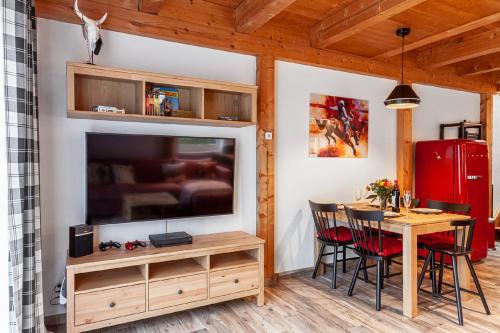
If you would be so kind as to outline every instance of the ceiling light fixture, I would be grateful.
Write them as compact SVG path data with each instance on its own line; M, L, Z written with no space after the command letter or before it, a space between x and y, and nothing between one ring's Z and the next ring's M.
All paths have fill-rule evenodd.
M401 63L401 81L393 90L384 102L385 106L390 109L405 109L414 108L419 105L421 100L418 96L414 91L410 85L404 84L404 41L406 36L411 32L411 28L400 28L396 30L396 35L402 38Z

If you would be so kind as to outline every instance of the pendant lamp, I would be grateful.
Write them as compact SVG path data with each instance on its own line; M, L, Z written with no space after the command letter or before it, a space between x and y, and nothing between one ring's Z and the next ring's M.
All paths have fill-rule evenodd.
M404 84L404 38L410 33L411 29L409 28L400 28L396 31L396 35L402 38L401 63L401 81L393 90L384 102L385 106L390 109L405 109L414 108L419 105L421 100L418 96L414 91L410 85Z

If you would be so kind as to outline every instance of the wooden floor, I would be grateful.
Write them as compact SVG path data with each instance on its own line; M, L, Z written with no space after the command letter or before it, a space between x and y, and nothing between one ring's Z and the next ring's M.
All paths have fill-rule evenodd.
M330 289L330 283L324 276L312 281L309 272L303 272L283 277L274 286L266 287L266 306L257 307L253 298L233 301L128 324L102 329L94 332L107 333L153 333L176 332L354 332L358 333L373 332L441 332L445 333L464 332L500 332L500 251L490 251L488 259L475 265L479 277L492 313L489 317L485 314L478 297L474 296L468 301L464 302L464 327L457 326L456 305L420 292L419 299L419 316L414 319L408 319L402 316L402 276L392 277L386 284L382 294L382 308L380 312L375 311L374 299L375 287L359 279L352 297L346 295L355 261L349 262L347 274L340 273L338 277L338 288L334 290ZM400 271L402 266L392 265L392 272ZM64 333L64 327L57 327L55 331ZM444 279L451 282L451 275L447 274ZM373 271L369 276L373 280Z

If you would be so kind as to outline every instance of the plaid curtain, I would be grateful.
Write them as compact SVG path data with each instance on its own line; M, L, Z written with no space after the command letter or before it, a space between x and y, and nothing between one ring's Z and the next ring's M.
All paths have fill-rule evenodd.
M9 291L10 333L44 332L42 287L40 214L38 116L36 88L36 22L34 8L34 0L2 0L3 50L4 54L3 65L7 144L8 200L9 256Z

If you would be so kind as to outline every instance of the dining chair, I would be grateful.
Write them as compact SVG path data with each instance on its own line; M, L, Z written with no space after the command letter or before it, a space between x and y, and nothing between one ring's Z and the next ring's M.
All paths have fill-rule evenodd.
M403 246L401 240L384 236L381 227L381 223L384 219L384 213L378 210L374 211L357 210L346 207L345 209L354 244L354 251L359 257L359 259L347 295L352 296L354 289L360 270L363 269L366 275L366 270L375 266L366 266L369 259L376 261L376 310L380 312L381 306L381 290L383 287L384 271L385 263L390 259L402 256Z
M338 208L335 203L325 204L317 203L310 201L309 202L315 226L317 239L321 246L315 265L312 277L314 279L316 277L322 257L329 255L333 255L332 264L333 268L332 277L332 288L336 290L337 263L342 260L342 271L346 273L346 261L356 259L356 258L346 259L346 249L348 245L352 245L353 241L350 229L346 227L337 225L336 214ZM325 253L326 246L330 246L333 247L333 252L329 253ZM339 247L341 247L342 259L338 260Z
M428 254L425 246L429 246L435 243L445 243L452 245L454 241L453 231L445 231L436 233L421 235L418 236L417 242L419 249L419 255L426 258ZM427 200L427 208L438 209L444 212L454 214L465 215L470 213L471 207L469 204L461 204L445 202L434 200ZM430 261L431 267L436 267L436 259L439 259L439 276L441 281L445 267L444 256L436 258L435 254L431 256ZM434 270L430 270L430 277L431 281L437 281L433 278ZM442 284L438 282L437 292L440 293L441 291ZM434 283L432 287L435 287Z
M471 248L472 239L476 220L472 219L459 221L451 221L450 225L454 227L453 234L454 239L453 244L446 242L436 242L430 245L424 245L429 252L425 260L423 268L418 281L418 289L420 292L422 283L428 267L430 271L436 270L436 268L431 262L436 253L440 253L441 259L447 256L451 257L454 285L442 282L442 267L440 267L440 280L439 285L444 284L454 288L455 294L455 301L457 308L459 325L463 325L463 316L460 291L464 291L476 295L480 297L484 308L487 315L490 315L490 311L476 273L470 258L470 254L474 251ZM457 258L463 255L473 279L477 292L460 287L458 276ZM443 297L444 293L436 291L436 286L435 274L432 274L432 292L433 296L439 296ZM459 228L466 228L466 231L462 232L462 236L459 241L458 232Z

